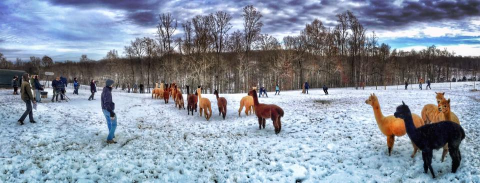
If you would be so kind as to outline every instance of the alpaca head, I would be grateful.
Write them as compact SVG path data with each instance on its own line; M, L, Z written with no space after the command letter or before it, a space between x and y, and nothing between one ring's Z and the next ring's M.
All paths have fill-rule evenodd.
M249 97L250 96L254 96L255 93L256 95L256 90L252 90L248 92Z
M197 96L199 94L201 94L201 88L197 88L197 92L196 90L197 94L196 92Z
M443 99L438 105L439 112L445 113L449 113L450 111L450 99L446 100L447 99Z
M378 104L378 99L374 93L372 94L371 94L369 98L365 101L365 103L370 105L372 106L376 104Z
M411 113L409 108L402 100L402 105L399 105L397 108L395 113L394 114L395 117L398 118L404 119L408 116L411 116Z
M214 90L214 95L218 95L218 91L216 90Z
M440 104L441 101L445 99L444 96L445 92L441 93L434 92L436 93L436 96L437 104Z

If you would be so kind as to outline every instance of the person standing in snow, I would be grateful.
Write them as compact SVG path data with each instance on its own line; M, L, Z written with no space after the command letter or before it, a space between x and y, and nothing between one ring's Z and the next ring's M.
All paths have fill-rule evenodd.
M31 123L36 123L33 118L32 105L32 101L35 106L36 102L34 99L30 85L29 80L29 75L28 73L24 73L22 77L23 83L22 81L21 90L21 99L25 102L26 106L26 110L19 120L18 119L18 124L19 122L21 126L22 125L25 123L23 122L28 114L29 118L29 119Z
M56 77L56 79L52 81L51 85L52 87L53 92L53 96L51 101L54 102L54 98L58 103L58 96L60 93L61 92L60 85L61 84L60 79L59 77Z
M34 79L35 98L36 102L41 102L40 91L43 91L43 89L39 81L38 76L37 74Z
M309 84L307 83L309 82L305 82L305 90L308 95Z
M88 100L91 101L89 100L94 100L94 95L97 91L95 82L92 78L90 85L91 96L90 96Z
M419 83L419 87L422 91L423 90L422 85L423 81L424 82L422 78L420 78Z
M405 80L405 90L409 89L408 88L408 82L409 81Z
M78 96L78 90L80 85L79 84L76 77L75 79L74 77L74 90L73 94L77 94Z
M111 94L113 83L114 85L114 81L110 79L109 78L106 82L106 86L103 88L101 96L101 104L104 116L105 116L107 122L109 133L107 137L107 143L110 144L117 143L112 139L115 138L115 132L117 124L117 120L115 112L114 113L115 108L115 104L112 99L112 92Z
M327 94L328 96L328 87L325 85L323 85L323 90L326 96Z
M18 76L14 76L12 80L12 83L11 84L14 90L13 93L14 95L18 95Z
M275 95L277 95L277 92L279 96L280 92L280 89L278 83L276 86L276 91Z
M431 83L430 80L427 80L427 84L426 89L430 89L431 91L431 85L430 87Z

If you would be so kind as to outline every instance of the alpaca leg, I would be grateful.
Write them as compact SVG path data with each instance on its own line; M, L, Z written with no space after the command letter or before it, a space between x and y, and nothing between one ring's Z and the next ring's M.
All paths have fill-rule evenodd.
M199 113L201 117L202 115L202 111L203 113L202 109L203 110L200 106Z
M457 148L459 147L449 147L449 152L452 159L452 173L456 173L457 170L460 164L461 160L461 154L459 149Z
M428 166L427 161L428 163L427 157L427 153L423 151L422 152L422 158L424 163L423 168L424 166L424 173L428 173Z
M418 148L412 141L412 143L414 150L411 156L411 158L415 158L414 157L416 154L418 150Z
M262 128L262 118L259 117L258 119L259 127L260 131Z
M433 177L434 179L435 177L434 171L433 169L431 163L432 165L433 151L431 150L427 152L427 157L426 159L428 163L428 166Z
M444 162L444 160L449 150L448 145L447 143L443 148L442 157L441 158L441 162Z
M387 143L389 155L390 157L391 153L392 149L393 149L395 137L394 135L390 136L387 136Z
M266 119L265 118L261 118L263 119L262 122L263 129L265 129L266 121Z

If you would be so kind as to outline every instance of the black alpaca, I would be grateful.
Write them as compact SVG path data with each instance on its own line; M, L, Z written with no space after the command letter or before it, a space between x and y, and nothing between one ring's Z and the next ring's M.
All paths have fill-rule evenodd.
M407 133L412 142L416 144L418 148L422 150L422 156L424 163L424 173L427 173L429 168L434 179L435 175L431 165L433 153L433 149L438 149L443 147L447 142L448 144L449 152L452 159L452 173L455 173L460 164L461 160L461 154L459 148L461 141L465 138L465 134L463 128L459 125L453 122L449 121L445 121L431 124L427 124L419 128L415 128L409 107L403 103L403 105L398 106L394 115L395 117L403 119L404 121Z

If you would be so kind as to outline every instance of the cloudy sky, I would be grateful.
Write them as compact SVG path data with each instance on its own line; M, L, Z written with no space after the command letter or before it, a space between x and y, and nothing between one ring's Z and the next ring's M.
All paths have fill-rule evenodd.
M77 61L82 54L87 54L89 58L98 60L104 57L109 50L116 49L123 55L123 47L136 37L154 37L159 13L171 13L181 23L192 18L196 15L204 15L218 11L225 11L233 16L231 31L242 29L242 22L241 11L244 6L252 4L262 12L264 25L262 32L276 37L281 40L285 35L298 35L305 25L317 18L327 25L333 27L336 23L335 15L350 10L357 16L368 32L375 31L381 42L388 43L391 47L404 50L419 49L432 45L454 51L457 55L472 56L480 56L480 0L443 1L425 0L288 0L267 0L263 2L254 0L212 1L178 0L172 1L158 0L0 0L0 51L10 60L14 61L17 57L26 60L31 56L38 56L49 55L56 61L72 60ZM182 34L180 26L177 32L178 37Z

